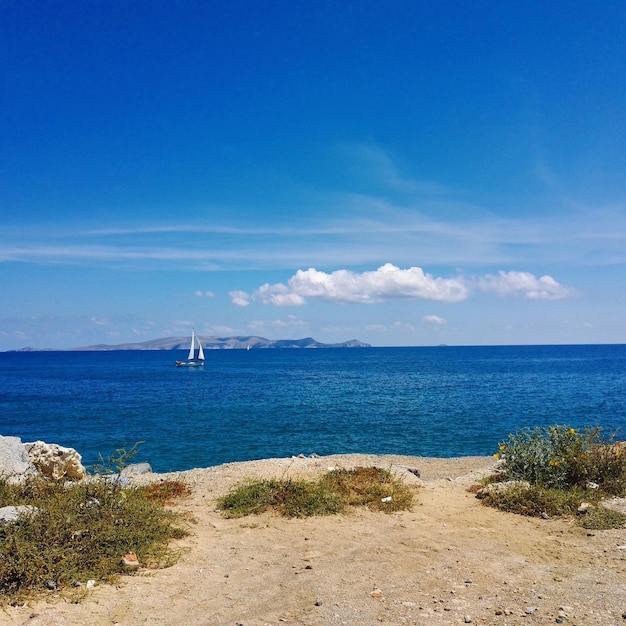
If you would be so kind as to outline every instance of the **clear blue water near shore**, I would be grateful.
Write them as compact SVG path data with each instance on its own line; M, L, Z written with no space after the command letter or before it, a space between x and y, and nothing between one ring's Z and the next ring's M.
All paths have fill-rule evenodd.
M508 433L527 427L567 424L575 427L600 425L607 434L617 430L625 439L626 415L626 345L594 345L586 346L524 346L278 350L209 350L204 368L175 368L174 361L186 354L171 351L53 352L0 353L0 434L19 436L24 441L42 440L76 448L88 465L117 448L143 441L135 461L148 461L158 473L210 466L228 462L303 454L370 453L445 457L492 454Z

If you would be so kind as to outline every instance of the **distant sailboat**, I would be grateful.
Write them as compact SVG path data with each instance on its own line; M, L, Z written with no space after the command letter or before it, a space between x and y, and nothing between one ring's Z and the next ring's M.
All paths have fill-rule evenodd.
M205 361L204 352L199 338L194 329L192 332L190 350L186 361L178 360L176 362L176 367L193 366L203 366ZM196 343L197 345L197 355L196 352Z

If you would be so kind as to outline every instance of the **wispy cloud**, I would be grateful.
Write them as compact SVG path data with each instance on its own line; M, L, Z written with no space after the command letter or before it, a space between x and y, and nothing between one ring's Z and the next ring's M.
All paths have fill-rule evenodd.
M418 263L423 265L471 268L529 267L541 259L545 264L594 265L626 263L626 207L550 206L550 196L539 200L545 208L539 217L535 205L531 216L520 210L518 198L502 199L502 206L488 209L464 190L452 190L434 181L422 181L378 146L354 145L343 148L343 166L351 165L353 176L342 177L342 188L312 191L305 189L285 212L289 219L279 219L272 211L256 213L254 221L224 217L202 220L144 224L112 223L74 229L60 222L48 229L34 225L28 231L3 229L0 239L0 261L44 264L103 265L148 269L175 268L182 271L259 270L279 269L291 271L299 267L377 267L391 259L395 265L410 267ZM239 215L238 206L220 210L219 215ZM271 297L287 302L289 294L272 291ZM185 215L184 206L172 213ZM215 207L207 209L207 214L216 215Z
M262 320L258 320L251 322L248 326L249 330L259 333L268 332L278 329L280 330L292 328L293 329L301 330L308 327L308 323L305 321L300 319L293 315L288 315L286 319Z
M442 325L446 323L445 319L439 316L435 315L426 315L421 319L426 323L438 325Z

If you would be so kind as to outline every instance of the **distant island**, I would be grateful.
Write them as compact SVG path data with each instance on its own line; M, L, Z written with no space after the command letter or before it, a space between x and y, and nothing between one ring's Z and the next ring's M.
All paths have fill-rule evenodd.
M312 338L272 340L257 336L215 337L211 336L200 336L204 350L234 349L275 349L290 348L294 349L351 348L371 347L371 345L355 339L346 342L329 344L319 342ZM171 337L136 343L126 343L114 345L102 344L82 347L70 348L63 351L87 351L162 350L189 350L189 337ZM18 351L45 351L28 347Z

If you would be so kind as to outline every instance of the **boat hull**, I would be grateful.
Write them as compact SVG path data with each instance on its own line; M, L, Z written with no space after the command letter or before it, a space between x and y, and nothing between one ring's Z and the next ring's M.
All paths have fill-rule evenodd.
M205 365L203 360L193 360L191 361L176 361L176 367L196 367Z

